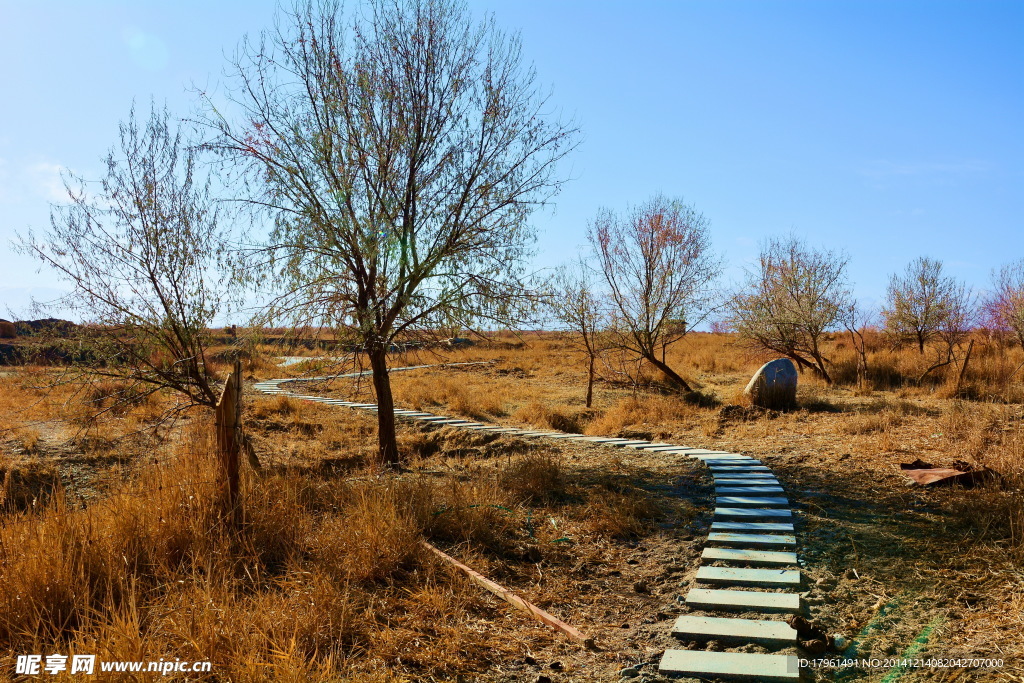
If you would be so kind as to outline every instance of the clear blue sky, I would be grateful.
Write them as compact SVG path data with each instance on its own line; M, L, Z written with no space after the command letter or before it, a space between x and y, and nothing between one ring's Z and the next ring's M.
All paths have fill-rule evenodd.
M584 142L563 170L574 177L551 210L534 217L540 232L538 266L556 265L583 244L586 223L602 205L620 210L657 192L683 197L710 219L714 244L729 260L725 280L736 280L765 238L793 231L816 245L847 251L856 292L868 302L881 299L889 275L920 254L943 260L951 273L983 288L992 268L1024 254L1024 2L859 0L658 2L470 0L473 13L493 12L500 27L522 32L525 54L552 90L552 106L582 126ZM7 246L15 231L48 226L49 202L60 198L59 168L100 178L102 157L117 138L117 125L135 100L145 107L152 96L184 114L190 107L189 83L212 88L240 36L269 27L276 3L259 0L92 2L0 0L0 317L8 307L20 311L30 293L45 297L55 281Z

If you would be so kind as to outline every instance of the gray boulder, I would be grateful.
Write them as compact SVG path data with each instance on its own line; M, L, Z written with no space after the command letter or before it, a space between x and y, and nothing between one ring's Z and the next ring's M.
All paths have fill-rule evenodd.
M744 390L745 394L750 396L754 405L765 408L778 410L796 407L796 397L798 373L794 364L789 358L781 358L769 362L762 366L754 375Z

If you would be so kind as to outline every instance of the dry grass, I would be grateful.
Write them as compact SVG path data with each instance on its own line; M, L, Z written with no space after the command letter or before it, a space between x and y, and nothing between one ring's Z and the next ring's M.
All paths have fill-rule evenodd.
M598 471L585 471L553 449L449 429L402 429L400 447L414 471L386 475L369 468L377 441L372 417L281 397L247 399L247 425L266 468L264 477L245 480L245 525L229 531L218 520L209 415L197 414L162 438L133 444L126 435L153 421L167 397L129 400L85 429L88 408L111 407L133 389L117 383L98 384L85 394L64 386L47 391L54 368L19 368L0 400L0 503L0 646L7 652L94 652L108 659L213 658L216 679L297 681L443 679L483 672L523 650L529 630L498 631L493 624L508 617L419 548L426 538L509 585L532 586L534 566L547 575L609 548L650 537L671 512L640 475L609 459ZM489 367L394 374L395 399L404 406L547 429L723 445L807 442L816 450L869 455L873 474L905 459L963 460L1001 472L1002 485L941 493L965 563L1024 563L1024 423L1019 402L1024 391L1024 352L979 341L958 392L959 367L948 368L918 385L914 380L926 361L913 349L891 350L880 337L869 339L870 392L854 392L855 355L842 335L829 342L839 383L830 387L802 375L799 411L730 420L709 399L692 403L664 390L658 377L639 389L610 376L596 384L594 408L584 408L585 369L558 339L530 337L451 351L448 361L493 360ZM742 404L741 388L765 359L735 345L726 335L693 335L669 352L669 361L713 399ZM81 501L76 473L82 464L107 472L103 488ZM246 358L247 370L261 378L290 374L259 353ZM340 383L331 390L372 400L369 381ZM1024 600L1020 591L1003 599L1006 610Z

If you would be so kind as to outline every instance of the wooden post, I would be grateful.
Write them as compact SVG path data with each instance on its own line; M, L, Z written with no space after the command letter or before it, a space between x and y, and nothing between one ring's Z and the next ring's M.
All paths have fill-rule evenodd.
M232 373L227 381L216 409L216 426L219 456L222 479L221 484L222 488L221 501L223 518L236 525L240 521L239 490L239 456L241 448L241 404L242 380L241 361L236 359Z
M959 396L970 359L974 344L974 339L971 339L962 365L959 373L955 391L955 395Z

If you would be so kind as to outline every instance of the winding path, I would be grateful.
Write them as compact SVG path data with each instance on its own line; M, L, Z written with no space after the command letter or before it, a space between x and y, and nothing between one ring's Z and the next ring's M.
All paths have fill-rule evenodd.
M695 578L696 585L685 597L686 607L716 616L681 615L672 626L672 634L685 642L713 640L731 646L757 644L769 649L796 646L798 633L785 622L768 618L736 618L729 613L752 613L762 616L801 612L801 576L795 551L794 514L783 488L767 466L747 455L647 441L505 427L418 411L395 409L396 418L465 429L508 434L512 436L559 439L680 455L704 461L714 480L716 500L712 524ZM758 681L799 681L798 657L789 655L680 649L668 649L660 660L659 671L665 675L717 676ZM378 410L376 405L296 393L281 386L293 382L322 381L366 375L369 371L316 377L272 379L254 384L259 392L372 412ZM466 362L391 368L391 372L440 367L483 365L487 362ZM749 588L779 589L783 592L756 591Z

